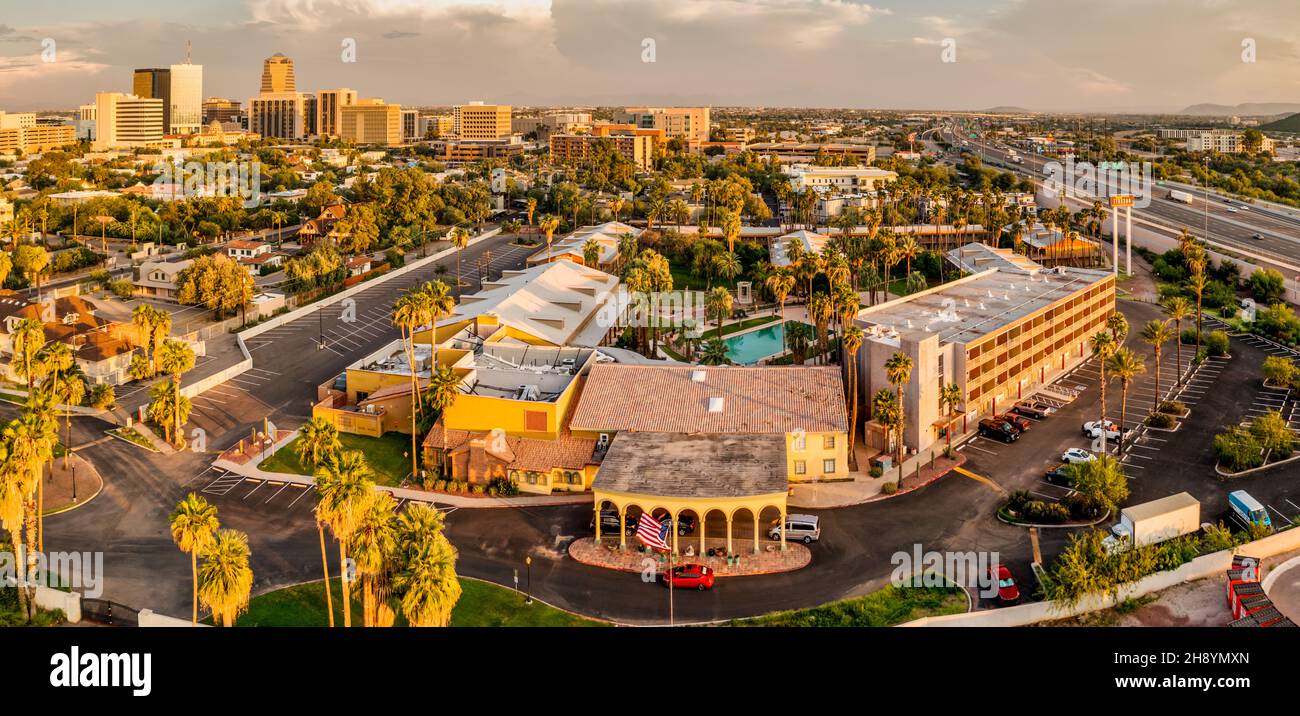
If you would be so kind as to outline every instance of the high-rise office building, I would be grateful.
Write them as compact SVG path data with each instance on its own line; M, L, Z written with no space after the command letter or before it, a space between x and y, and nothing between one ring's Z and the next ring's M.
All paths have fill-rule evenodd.
M382 99L362 99L351 105L342 108L342 117L340 127L340 136L345 139L362 145L367 144L394 146L402 143L402 110L399 104L386 104Z
M416 141L419 137L418 131L419 127L419 114L418 110L402 110L401 118L402 120L402 139L404 143Z
M76 136L78 140L85 140L94 141L96 137L95 130L97 111L97 105L93 103L79 106L78 111L77 120L75 124Z
M190 63L187 56L187 63L171 65L170 70L171 80L169 133L182 134L192 134L200 132L203 116L203 66Z
M298 140L308 136L307 99L302 93L292 92L264 93L249 100L248 107L249 131L271 138Z
M710 109L706 107L627 107L619 121L629 123L639 128L664 130L667 139L680 138L690 145L698 145L709 140L710 126Z
M94 144L95 149L126 148L143 146L161 141L164 135L163 118L163 100L155 98L146 98L120 93L109 92L96 94L96 138Z
M238 101L216 97L210 97L203 102L203 124L207 125L216 122L222 123L229 122L239 122L243 114L241 105Z
M169 132L171 127L171 69L151 68L149 69L136 69L133 74L132 94L138 97L148 99L163 99L164 113L164 133Z
M454 132L461 140L493 140L507 138L512 134L511 114L513 108L509 105L487 105L480 101L476 101L463 105L454 106Z
M264 61L264 65L261 82L261 94L297 92L293 61L281 53L277 53Z
M336 137L340 135L342 116L342 108L356 103L358 96L356 91L348 88L340 88L320 91L318 94L317 132L320 136Z

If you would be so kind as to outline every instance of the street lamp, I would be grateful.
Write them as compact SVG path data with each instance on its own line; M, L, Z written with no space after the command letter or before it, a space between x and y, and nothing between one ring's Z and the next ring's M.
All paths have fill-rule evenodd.
M525 590L526 594L526 598L525 603L530 605L533 603L533 599L531 595L531 556L527 556L525 560L526 566L526 586Z

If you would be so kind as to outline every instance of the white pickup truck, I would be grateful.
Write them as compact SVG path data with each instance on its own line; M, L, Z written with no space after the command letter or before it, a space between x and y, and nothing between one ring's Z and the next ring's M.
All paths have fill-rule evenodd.
M1117 441L1129 434L1130 430L1125 430L1121 431L1118 425L1111 421L1107 420L1105 424L1105 433L1107 441ZM1094 439L1097 439L1102 434L1102 427L1100 421L1089 421L1082 424L1082 432L1084 436Z

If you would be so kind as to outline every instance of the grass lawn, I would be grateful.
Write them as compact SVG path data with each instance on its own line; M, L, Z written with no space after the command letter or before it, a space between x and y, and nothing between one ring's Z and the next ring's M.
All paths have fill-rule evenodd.
M918 587L900 588L893 585L861 597L844 600L808 609L773 613L752 619L732 621L732 626L839 627L890 626L925 617L967 612L968 605L966 596L961 589L953 587Z
M497 585L461 577L462 595L452 614L451 625L455 627L565 627L606 626L601 622L585 619L537 602L530 605L525 604L523 595ZM328 625L322 584L318 581L277 590L251 599L248 610L236 622L237 626L320 627ZM337 623L341 625L341 582L333 578L331 584ZM353 626L361 625L361 609L359 595L352 593ZM405 619L399 613L396 626L406 626Z
M378 438L340 432L340 441L344 450L359 450L363 452L369 465L375 474L375 481L380 485L397 486L410 472L410 437L399 433L387 433ZM309 475L314 473L300 462L296 453L297 437L269 458L261 462L258 467L265 471Z

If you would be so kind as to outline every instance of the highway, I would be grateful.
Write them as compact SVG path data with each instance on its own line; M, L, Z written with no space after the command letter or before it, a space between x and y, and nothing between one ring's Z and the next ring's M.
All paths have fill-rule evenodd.
M1189 191L1194 196L1190 205L1170 199L1170 186L1157 181L1153 186L1150 206L1133 208L1134 221L1141 219L1163 227L1175 235L1185 228L1212 245L1295 272L1300 271L1300 218L1270 209L1246 205L1240 200L1228 200L1211 194L1207 203L1203 194ZM968 142L962 148L977 155L985 162L1040 181L1044 178L1044 164L1060 160L1021 151L1022 163L1011 163L1008 150L981 139L957 135L952 128L945 127L941 132L949 143Z

